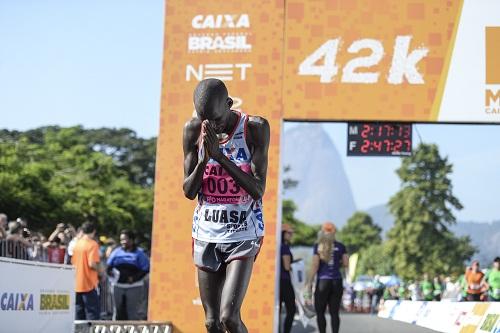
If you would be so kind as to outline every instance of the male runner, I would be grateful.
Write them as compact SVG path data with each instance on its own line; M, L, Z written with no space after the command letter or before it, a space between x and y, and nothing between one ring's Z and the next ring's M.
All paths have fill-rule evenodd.
M205 312L205 325L208 332L228 332L233 333L248 332L240 317L240 310L250 279L254 260L260 249L264 230L262 211L262 197L265 190L270 132L269 124L264 118L250 116L230 109L233 103L223 82L216 79L205 79L198 84L194 92L194 102L197 115L185 124L183 136L184 160L184 182L183 187L185 196L191 200L198 196L198 204L194 213L192 230L194 263L198 268L198 276L200 295Z

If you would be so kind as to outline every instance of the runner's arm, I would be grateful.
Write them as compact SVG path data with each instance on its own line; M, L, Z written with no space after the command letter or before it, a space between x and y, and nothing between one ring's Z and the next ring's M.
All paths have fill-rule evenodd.
M282 256L282 261L284 270L287 271L291 271L291 256L286 254Z
M204 172L208 161L207 155L205 152L205 158L201 161L198 160L198 154L197 139L201 130L201 123L198 119L194 118L186 123L184 127L183 136L184 167L184 176L183 189L185 196L191 200L195 198L200 189L202 182Z
M315 277L318 271L320 262L320 258L318 254L314 254L312 258L312 263L311 267L306 283L306 287L310 293L311 289L312 291L312 285Z
M206 144L213 146L206 149L211 152L211 157L219 163L237 183L240 186L255 200L261 199L264 194L265 190L268 161L268 152L270 137L270 129L269 124L266 119L259 117L251 117L248 122L248 129L247 142L253 146L251 165L252 174L248 174L243 171L235 164L222 154L218 148L218 141L215 130L212 126L207 126ZM217 149L214 148L217 141Z

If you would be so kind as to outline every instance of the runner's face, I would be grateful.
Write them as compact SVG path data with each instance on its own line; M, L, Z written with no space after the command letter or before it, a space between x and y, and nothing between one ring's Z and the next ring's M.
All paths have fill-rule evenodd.
M205 103L197 110L198 116L201 120L209 120L210 123L214 125L216 133L223 133L229 131L228 127L230 119L230 108L232 104L232 100L229 98L222 97L224 98L214 98L210 100Z

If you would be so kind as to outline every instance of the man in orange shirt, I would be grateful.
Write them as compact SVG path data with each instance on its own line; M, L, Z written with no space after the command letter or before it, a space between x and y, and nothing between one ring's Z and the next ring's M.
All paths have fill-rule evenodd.
M480 271L479 266L479 262L476 260L472 262L471 269L466 271L465 275L465 279L467 283L467 301L473 301L477 302L482 300L480 298L484 283L484 274Z
M76 294L76 320L100 320L100 306L98 288L98 284L99 280L98 275L100 271L100 262L99 247L98 243L94 240L96 229L92 223L87 222L82 225L83 236L76 243L73 250L73 255L71 260L76 269L76 282L75 286Z

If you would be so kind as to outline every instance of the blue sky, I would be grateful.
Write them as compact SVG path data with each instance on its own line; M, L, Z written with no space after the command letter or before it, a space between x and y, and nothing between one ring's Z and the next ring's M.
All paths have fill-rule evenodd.
M162 58L164 6L163 0L132 1L124 0L74 0L29 0L17 1L0 0L0 128L23 130L53 124L68 126L81 124L87 127L130 127L143 137L156 136L158 132ZM453 176L454 192L466 207L456 215L461 220L487 221L500 220L500 126L418 125L423 142L437 142L443 155L447 155L455 167ZM362 209L386 202L399 188L399 181L394 172L401 162L396 158L349 158L345 156L346 138L346 124L329 123L324 126L341 153L345 169L350 180L357 206ZM418 143L416 131L413 140Z
M119 127L132 127L142 136L150 137L158 134L163 37L164 2L160 0L135 1L125 0L77 0L73 1L61 0L0 0L0 128L25 129L52 124L67 126L82 124L88 127L110 126Z

